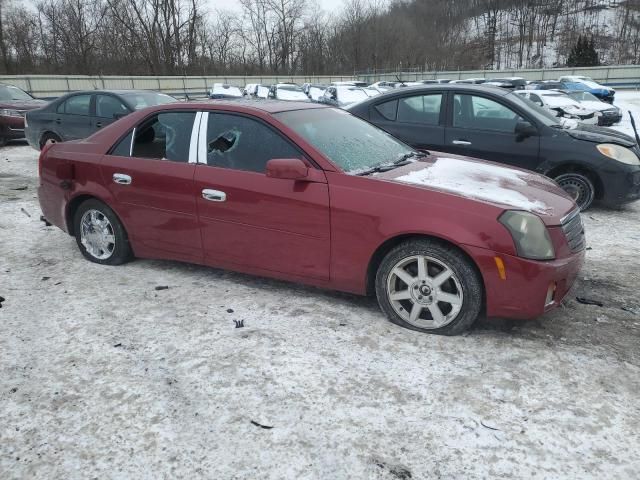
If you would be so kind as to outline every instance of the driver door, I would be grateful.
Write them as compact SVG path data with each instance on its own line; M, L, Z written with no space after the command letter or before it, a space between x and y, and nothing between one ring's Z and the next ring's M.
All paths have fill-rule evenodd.
M329 194L326 179L322 173L320 181L308 182L266 177L266 162L278 158L301 158L312 168L316 168L296 146L265 122L254 117L223 112L203 113L199 138L198 162L195 173L196 201L205 259L208 264L234 267L255 272L278 272L288 277L329 279L330 239Z
M448 97L453 104L449 121L445 131L445 146L442 150L448 152L502 163L526 169L534 170L539 160L539 135L524 137L515 134L515 127L518 121L529 121L515 111L498 101L479 95L457 93Z

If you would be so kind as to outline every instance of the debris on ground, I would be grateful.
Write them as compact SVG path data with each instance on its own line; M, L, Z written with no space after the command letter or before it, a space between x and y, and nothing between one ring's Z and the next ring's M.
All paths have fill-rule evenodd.
M500 429L486 424L482 421L480 421L480 424L484 427L488 429L496 431L500 431Z
M118 343L112 346L116 347L114 348L117 348L122 347L122 343Z
M235 324L235 328L243 328L244 326L244 321L242 320L234 320Z
M413 478L411 471L407 468L402 466L396 465L391 465L385 462L377 460L373 463L379 468L387 471L394 477L400 480L407 480Z
M165 290L169 289L169 286L156 286L155 289L156 291Z
M20 186L22 187L13 188L9 190L16 191L22 191L27 190L28 187L26 186Z
M253 420L249 421L254 425L263 429L271 429L275 428L273 426L269 426L267 425L261 424Z
M23 208L21 208L21 212L28 216L30 219L31 217L31 215Z
M46 281L50 279L52 277L47 276L43 276L41 279L41 281Z
M579 303L587 305L592 305L602 307L605 305L603 303L597 300L592 299L584 297L576 297L576 299Z
M0 309L2 306L2 304L5 300L5 298L1 296L0 297Z
M228 313L234 313L234 310L230 308L225 311Z

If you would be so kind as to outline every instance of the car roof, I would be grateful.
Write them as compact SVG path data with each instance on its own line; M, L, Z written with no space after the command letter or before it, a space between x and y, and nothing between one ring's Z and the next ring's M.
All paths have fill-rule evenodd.
M193 101L172 103L161 105L169 109L180 109L186 106L207 109L213 106L232 107L240 107L239 110L246 111L273 113L278 113L288 111L322 108L328 108L329 106L321 104L306 102L286 101L270 100L262 101L245 99L231 100L224 100L219 100Z
M80 94L94 94L107 93L123 95L124 94L149 93L156 93L160 94L167 95L167 94L153 90L135 89L98 89L94 90L81 90L70 92L64 95L65 96L75 95Z

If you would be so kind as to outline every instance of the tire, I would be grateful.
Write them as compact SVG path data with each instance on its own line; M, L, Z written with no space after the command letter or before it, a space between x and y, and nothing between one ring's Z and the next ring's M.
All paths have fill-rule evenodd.
M560 187L572 197L581 210L585 210L590 207L595 197L595 188L593 183L589 177L581 173L573 172L569 172L560 175L554 178Z
M45 132L47 133L43 134L41 138L39 144L41 150L45 145L46 145L48 141L53 141L54 143L58 143L62 141L60 137L57 135L51 132Z
M74 215L74 231L78 247L85 258L95 263L106 265L118 265L128 262L132 257L132 252L125 229L116 214L106 205L97 199L89 199L81 204Z
M392 249L383 259L376 274L375 284L378 303L391 322L406 328L426 333L445 335L457 335L468 329L480 315L483 297L483 286L480 276L472 262L461 252L453 246L432 239L415 239L401 244ZM421 260L424 267L419 271L418 264ZM418 316L412 315L416 309Z

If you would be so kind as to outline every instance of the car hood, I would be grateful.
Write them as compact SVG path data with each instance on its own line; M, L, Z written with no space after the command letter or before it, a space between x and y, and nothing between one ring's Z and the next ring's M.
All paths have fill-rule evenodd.
M36 109L42 107L49 102L43 100L37 99L32 100L20 100L0 101L0 108L6 109L27 110L31 110Z
M375 178L437 191L491 204L501 208L530 211L540 216L547 225L559 225L562 217L576 208L574 201L550 179L533 172L504 166L496 163L433 151L428 157L401 167L385 172L377 174Z
M613 143L628 147L633 147L636 143L633 138L625 134L609 128L584 125L580 125L574 129L564 131L573 138L574 138L595 143Z
M615 109L615 107L610 104L599 101L582 101L581 100L580 105L588 109L600 111L611 110Z

